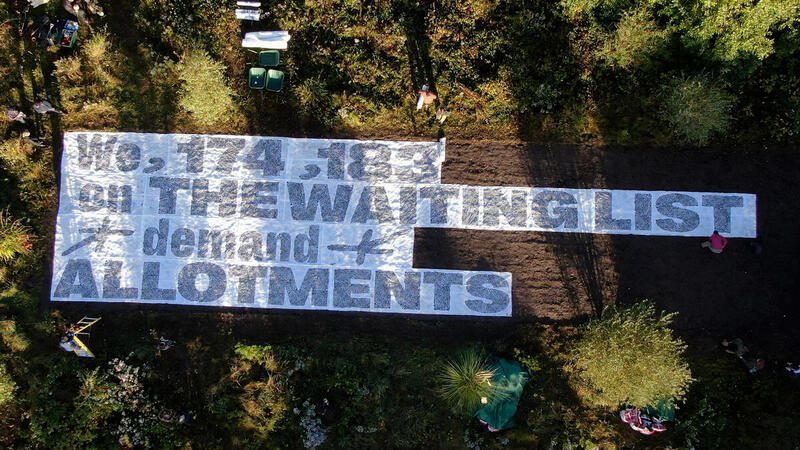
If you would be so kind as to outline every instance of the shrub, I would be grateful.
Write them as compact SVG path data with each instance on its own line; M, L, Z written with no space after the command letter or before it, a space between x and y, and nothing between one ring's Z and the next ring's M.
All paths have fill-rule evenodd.
M240 359L244 366L248 371L250 367L250 363L256 363L265 369L270 372L276 372L280 369L279 362L275 353L271 346L267 345L262 346L256 345L236 345L235 352Z
M675 79L662 89L661 95L662 99L661 117L674 137L681 143L699 146L708 144L713 136L726 131L731 121L730 112L733 104L734 98L720 87L710 81L704 76Z
M160 448L178 448L162 444L168 439L159 431L167 425L158 419L158 405L151 399L143 383L144 373L140 368L118 359L111 360L107 371L98 368L91 370L82 369L73 358L60 358L49 360L49 371L32 386L30 430L31 447L56 449L93 448L114 448L126 443L144 448L152 448L158 443Z
M8 372L5 365L0 363L0 407L5 406L15 398L15 392L17 388L16 384Z
M690 370L683 357L686 346L680 339L673 336L669 326L675 314L657 314L653 303L645 301L626 309L609 308L605 310L601 318L593 321L586 327L584 335L575 347L572 364L580 379L590 389L587 396L590 402L602 406L614 407L624 403L640 407L657 404L662 399L681 400L692 380Z
M117 96L123 87L123 82L118 75L124 70L125 59L114 49L106 31L99 31L92 34L83 44L79 53L56 60L54 74L59 83L62 107L69 113L63 117L65 127L96 128L118 128L120 124L119 115L116 104Z
M286 416L292 396L292 390L284 365L270 346L248 345L239 345L235 349L236 356L228 374L209 391L209 412L229 422L231 426L243 429L254 438L253 445L256 446L269 439L271 434Z
M20 81L14 77L15 65L11 50L16 43L11 32L14 29L13 22L7 14L0 14L0 19L3 21L0 25L0 66L0 86L8 90L11 83Z
M0 144L0 159L7 170L17 175L26 170L26 166L29 162L34 152L33 146L21 139L10 139Z
M116 58L106 31L102 31L92 35L92 36L84 45L82 49L82 56L86 67L99 85L112 88L120 86L121 82L113 73L113 62Z
M462 352L453 359L447 361L443 366L439 375L439 395L448 402L453 410L461 413L472 414L479 409L483 399L491 401L501 393L490 384L495 372L489 364L487 357L483 352L473 348Z
M191 113L195 121L202 125L213 125L230 116L235 107L233 100L234 91L227 85L224 75L224 65L212 59L205 51L193 50L184 54L176 68L178 76L183 83L179 93L179 105Z
M30 343L26 335L22 334L19 330L17 324L30 317L38 308L39 300L37 296L28 291L21 290L14 284L0 291L0 308L4 313L8 313L14 320L3 321L2 326L4 343L10 347L13 351L15 347L21 351L26 350ZM38 328L44 329L45 325L42 325Z
M611 66L626 69L647 63L650 57L664 48L668 33L660 28L656 22L651 18L648 9L641 8L623 15L617 26L616 30L610 39L606 40L604 45L600 51L600 56L606 60Z
M594 9L605 6L609 3L614 3L616 2L605 0L562 0L561 4L564 11L568 17L575 19L583 15L591 13Z
M436 16L428 25L431 42L430 55L432 65L437 68L440 81L446 80L464 86L469 89L476 89L480 83L496 77L506 37L504 28L509 25L505 21L514 20L510 14L504 14L503 7L496 2L485 0L443 0L439 5Z
M507 135L515 133L514 122L517 116L517 101L507 80L502 81L492 81L480 85L477 90L471 90L462 86L453 86L441 85L440 93L448 99L447 108L452 114L444 125L458 132L460 136L474 136Z
M133 17L139 31L146 41L166 44L179 52L186 49L197 47L201 43L211 49L226 40L219 31L223 28L226 22L235 20L232 9L220 7L220 2L212 0L142 0L136 2Z
M5 345L8 347L11 352L21 352L27 350L30 345L29 339L17 329L16 322L13 320L2 320L0 323L0 337Z
M325 127L330 127L336 124L337 117L332 98L325 85L319 78L311 78L303 81L296 89L299 111L302 117L307 120L316 121Z
M14 219L9 216L7 211L0 211L0 262L7 263L17 255L29 253L32 248L32 236L29 228L18 219Z
M49 218L45 217L48 212L52 211L57 198L55 186L55 176L52 170L52 149L48 147L34 150L31 144L22 139L11 139L0 143L0 160L4 169L16 178L13 182L19 194L19 198L25 205L27 211L35 214L29 216L34 227L42 226L46 221L49 232ZM1 216L8 220L5 212ZM22 225L17 222L17 228ZM24 254L28 252L20 252Z

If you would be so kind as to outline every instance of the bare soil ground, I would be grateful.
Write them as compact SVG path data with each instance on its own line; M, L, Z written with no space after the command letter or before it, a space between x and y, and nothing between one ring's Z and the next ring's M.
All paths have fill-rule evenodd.
M525 321L574 322L615 301L624 304L650 298L665 310L680 312L675 324L687 334L739 334L771 346L798 342L797 321L800 268L797 257L800 210L800 188L796 185L800 167L797 149L721 149L676 151L584 146L449 142L442 180L446 183L556 187L700 191L753 193L757 195L759 242L764 246L761 255L754 254L750 239L732 239L724 254L716 255L700 248L701 238L618 236L578 234L425 229L419 230L415 250L415 266L510 271L514 277L514 318Z

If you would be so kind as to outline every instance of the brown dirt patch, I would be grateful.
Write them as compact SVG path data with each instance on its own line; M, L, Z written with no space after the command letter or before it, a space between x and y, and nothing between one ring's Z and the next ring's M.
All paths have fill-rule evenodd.
M767 341L797 342L796 318L799 266L797 257L798 239L797 212L800 208L800 193L796 183L800 162L796 150L721 149L673 151L632 148L604 148L574 145L538 145L519 143L475 143L449 142L443 174L444 183L579 188L639 189L755 193L758 197L758 234L764 250L760 256L753 253L750 239L733 239L723 255L714 255L700 248L700 238L589 235L578 234L427 229L418 231L414 266L509 271L514 275L514 317L524 321L573 322L615 301L625 304L649 297L665 310L680 312L676 325L690 334L706 331L715 334L740 334Z

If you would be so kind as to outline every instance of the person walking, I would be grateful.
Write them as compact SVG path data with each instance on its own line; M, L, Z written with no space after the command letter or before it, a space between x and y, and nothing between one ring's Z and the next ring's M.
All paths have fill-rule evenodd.
M701 244L701 248L708 248L713 253L717 254L722 253L728 242L727 238L726 238L720 234L715 229L709 239Z
M421 88L418 93L419 95L416 107L417 110L420 110L434 103L434 102L438 97L434 92L430 91L428 84L424 84Z

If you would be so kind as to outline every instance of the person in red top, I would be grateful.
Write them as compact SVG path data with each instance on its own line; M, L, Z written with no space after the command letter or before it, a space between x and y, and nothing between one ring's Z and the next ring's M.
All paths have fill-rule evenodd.
M710 251L717 254L722 253L728 242L727 238L724 237L718 233L715 229L708 241L702 242L701 247L705 248L709 248Z

